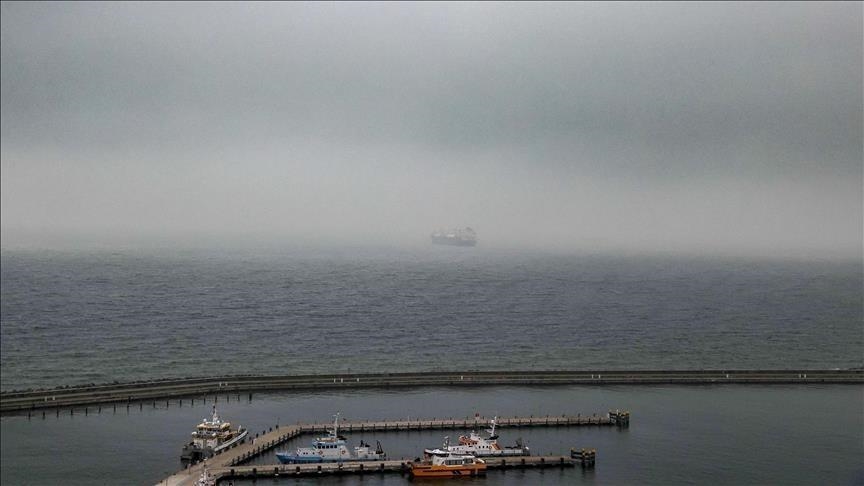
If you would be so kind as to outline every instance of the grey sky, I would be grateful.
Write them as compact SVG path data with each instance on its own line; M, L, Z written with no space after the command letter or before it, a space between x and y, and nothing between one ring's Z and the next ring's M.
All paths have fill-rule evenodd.
M336 239L340 241L414 241L438 226L473 225L484 242L542 243L567 248L596 247L773 252L787 250L861 255L862 223L862 7L860 3L625 3L423 4L387 3L239 4L103 3L2 3L2 236L5 244L22 234L42 231L164 235L197 234Z

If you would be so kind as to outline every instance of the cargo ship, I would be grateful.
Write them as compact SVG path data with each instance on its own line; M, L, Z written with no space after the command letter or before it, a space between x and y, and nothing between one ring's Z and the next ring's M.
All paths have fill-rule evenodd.
M467 227L462 229L440 230L433 232L430 236L431 241L436 244L456 246L476 246L477 242L476 232L470 227Z

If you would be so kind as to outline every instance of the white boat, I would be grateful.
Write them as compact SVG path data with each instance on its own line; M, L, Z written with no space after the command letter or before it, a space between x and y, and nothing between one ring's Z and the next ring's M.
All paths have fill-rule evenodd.
M386 455L381 446L380 442L376 441L377 447L373 449L370 445L361 441L360 445L353 448L353 452L348 449L346 439L338 434L338 423L340 414L336 413L333 429L329 431L328 436L316 438L311 447L298 447L294 453L286 452L277 452L276 456L279 461L284 464L354 461L369 461L386 459Z
M473 431L468 435L459 436L459 445L449 445L449 438L445 438L443 449L451 452L455 454L464 454L482 457L517 456L530 455L529 448L525 446L521 443L521 439L517 440L516 445L503 447L498 444L498 435L494 434L497 423L497 416L490 421L491 428L487 429L488 437L485 438ZM430 455L435 451L441 449L425 449L424 452Z
M204 418L191 435L193 440L184 446L181 455L181 460L184 464L197 462L212 456L221 451L244 441L249 431L240 426L236 429L231 429L231 423L221 420L214 404L210 418Z

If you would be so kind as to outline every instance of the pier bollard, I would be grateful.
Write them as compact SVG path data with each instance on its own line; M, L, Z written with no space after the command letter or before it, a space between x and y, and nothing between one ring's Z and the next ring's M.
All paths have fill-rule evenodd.
M322 467L323 466L319 465L317 467L317 473L320 474L322 473Z
M295 474L299 475L300 473L300 466L296 466L295 469Z

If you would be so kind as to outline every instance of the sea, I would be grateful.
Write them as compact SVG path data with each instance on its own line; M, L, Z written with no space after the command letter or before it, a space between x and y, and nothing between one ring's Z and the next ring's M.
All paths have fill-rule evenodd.
M861 260L578 253L417 245L413 247L140 248L76 250L4 248L0 254L2 297L0 304L0 388L4 391L193 376L457 370L650 369L844 369L864 366L864 310ZM503 443L521 437L537 453L565 454L572 447L594 447L599 452L596 469L491 472L481 483L501 484L864 484L864 385L770 385L642 386L498 387L267 393L220 403L220 413L232 422L262 429L280 423L327 421L338 411L350 419L599 413L618 408L632 411L630 428L570 428L501 430ZM150 407L70 414L2 417L2 484L152 484L180 469L179 451L194 426L210 409L200 401L180 407L176 401ZM439 431L349 436L352 442L380 440L391 457L409 457L444 440ZM404 477L281 479L278 483L402 484ZM275 457L265 456L255 461L272 465Z

